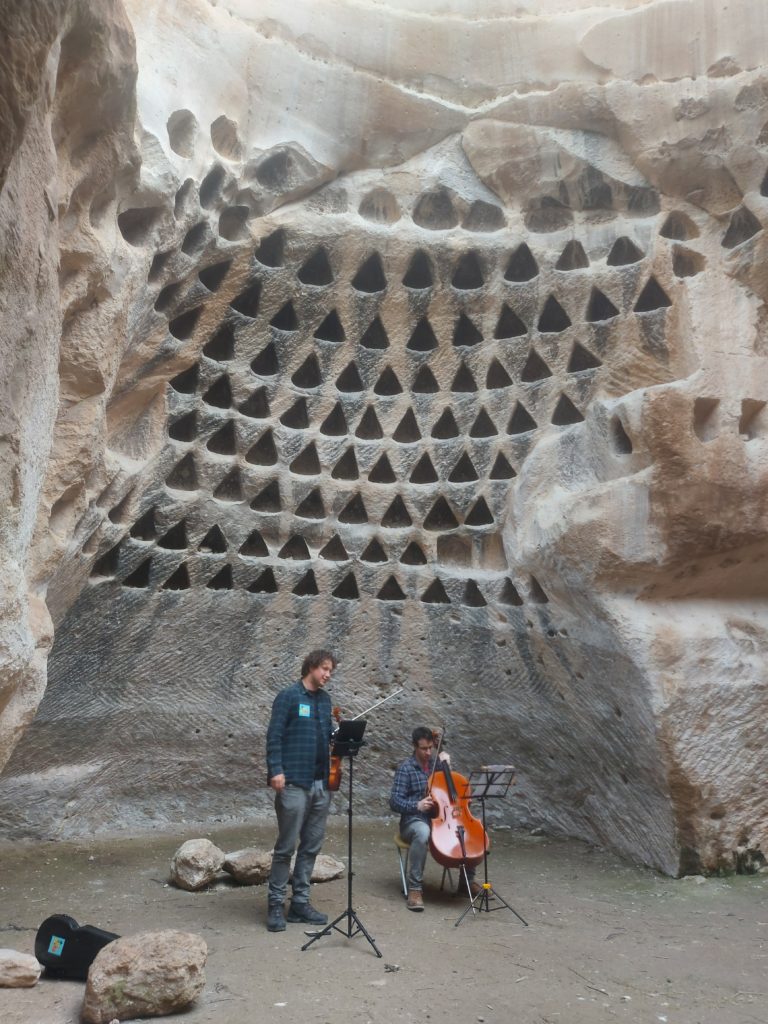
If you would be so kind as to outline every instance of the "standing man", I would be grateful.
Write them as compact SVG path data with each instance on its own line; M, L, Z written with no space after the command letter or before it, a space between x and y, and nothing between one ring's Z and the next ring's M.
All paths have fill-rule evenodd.
M427 792L427 786L435 764L433 732L428 728L421 726L414 729L412 734L413 754L399 766L395 775L390 798L390 808L401 815L399 829L401 837L410 844L406 882L408 891L406 908L417 913L424 910L422 890L424 868L429 847L431 813L435 806L435 800ZM474 881L475 867L466 867L466 875L472 897L477 894L480 886ZM439 760L450 762L448 754L442 751Z
M274 790L278 830L268 887L268 930L274 932L286 930L284 905L289 877L291 857L298 846L292 881L292 897L287 916L289 923L327 924L327 916L314 909L309 902L310 880L316 857L322 845L330 802L328 783L330 760L330 744L333 728L330 699L324 688L337 664L335 656L329 650L315 649L307 655L301 667L301 679L279 692L274 701L267 733L267 772L269 785Z

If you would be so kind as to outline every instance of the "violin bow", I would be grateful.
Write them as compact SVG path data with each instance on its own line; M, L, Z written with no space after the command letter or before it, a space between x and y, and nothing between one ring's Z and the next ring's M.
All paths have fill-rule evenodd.
M354 721L368 714L385 703L394 698L403 692L404 692L404 688L402 687L376 702L367 709L354 717L351 721Z
M445 726L442 726L440 733L440 738L437 750L435 754L435 758L427 789L427 793L431 788L437 767L440 762L439 757L442 747L445 734Z

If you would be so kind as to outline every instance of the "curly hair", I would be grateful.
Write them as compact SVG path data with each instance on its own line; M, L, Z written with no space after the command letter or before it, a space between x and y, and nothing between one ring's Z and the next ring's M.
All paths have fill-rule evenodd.
M322 664L323 661L330 661L334 670L337 665L337 660L333 653L325 649L316 649L309 652L302 663L301 670L301 678L307 676L310 671Z

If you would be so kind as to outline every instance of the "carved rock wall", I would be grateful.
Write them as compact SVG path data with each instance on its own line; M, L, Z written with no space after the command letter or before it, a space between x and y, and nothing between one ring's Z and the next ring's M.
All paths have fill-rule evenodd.
M0 779L0 819L7 834L60 834L205 817L238 818L268 807L260 755L270 700L311 643L330 643L342 654L335 699L356 712L398 684L406 698L375 723L360 799L368 811L384 810L390 772L415 721L446 722L458 762L514 760L521 780L502 816L599 841L666 871L731 866L766 839L760 752L764 738L765 370L762 305L768 99L759 48L768 20L755 4L749 30L706 1L519 6L513 15L492 5L294 5L182 2L157 7L132 0L122 12L75 5L47 59L59 75L20 134L19 164L44 140L60 199L30 233L60 255L59 288L44 279L43 382L27 358L22 373L30 400L49 403L15 465L39 468L18 517L28 531L39 504L33 556L16 547L17 620L27 630L14 655L27 684L5 673L7 751L38 702L43 682L44 630L28 623L43 594L57 626L45 698ZM97 89L101 101L86 127L78 103ZM682 17L695 47L673 46ZM135 146L133 36L138 60ZM14 211L11 176L0 199Z

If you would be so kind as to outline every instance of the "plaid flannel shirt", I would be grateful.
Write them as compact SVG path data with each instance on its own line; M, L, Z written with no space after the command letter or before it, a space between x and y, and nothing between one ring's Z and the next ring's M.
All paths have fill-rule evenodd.
M427 783L434 764L434 758L430 759L429 766L426 772L420 765L415 756L411 756L399 766L394 779L390 799L390 808L401 815L401 826L409 819L418 818L428 823L432 820L429 815L417 810L417 804L425 796Z
M327 783L330 761L330 742L332 734L331 700L326 691L309 692L300 680L279 692L274 700L267 735L266 749L267 763L267 780L279 774L284 774L287 782L308 790L312 787L315 777L317 745L320 744L320 757L323 767L322 779Z

